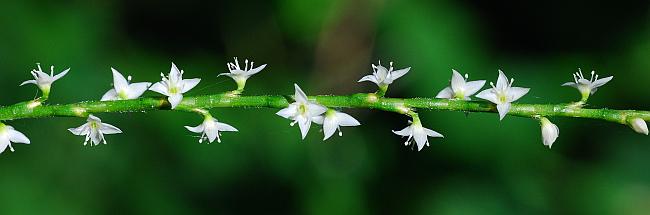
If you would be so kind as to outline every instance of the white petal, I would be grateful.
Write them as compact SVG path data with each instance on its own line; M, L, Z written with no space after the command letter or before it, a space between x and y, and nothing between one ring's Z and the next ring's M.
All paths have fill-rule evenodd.
M394 131L392 132L398 135L407 137L412 135L412 126L409 126L399 131Z
M297 84L294 84L295 91L294 95L294 99L298 102L300 102L304 103L308 102L308 99L306 95Z
M128 98L129 99L136 99L140 97L151 85L151 83L147 82L141 82L137 83L133 83L129 85Z
M463 76L455 70L452 70L451 87L454 92L462 91L466 90L465 89L466 82Z
M187 129L192 132L197 133L203 133L204 129L203 123L199 125L195 127L185 126L183 126Z
M377 78L373 75L367 75L363 77L357 82L361 82L368 81L372 82L376 84L379 84Z
M255 74L260 72L262 70L267 66L267 64L263 64L265 65L262 65L254 69L249 70L246 74L247 76L251 76Z
M149 88L149 90L162 94L166 96L169 96L168 88L164 85L164 82L158 82L154 84Z
M67 69L60 73L54 76L52 82L53 80L53 82L58 80L63 77L69 72L70 68Z
M225 76L231 77L231 78L235 76L235 74L231 73L219 73L217 77L224 75Z
M213 143L217 138L219 134L219 130L215 127L208 129L208 127L206 127L205 131L204 131L206 135L207 136L210 143Z
M174 108L179 105L183 99L183 95L178 93L176 94L174 94L168 97L168 101L170 102L171 106L172 109L176 109Z
M299 125L302 137L302 139L306 139L305 138L310 128L311 124L311 120L300 117L298 120L298 125Z
M407 68L406 68L398 70L391 72L391 82L403 76L409 72L410 71L410 67L409 67Z
M471 81L466 83L465 88L465 96L468 97L475 94L477 92L485 85L486 81L484 80L479 80L477 81Z
M201 80L200 78L196 78L192 79L184 79L183 82L183 89L181 89L181 93L185 93L197 86Z
M116 100L118 99L117 94L115 90L116 89L112 89L110 90L102 96L101 101L107 101Z
M509 82L507 76L500 70L498 70L499 74L497 81L496 88L499 89L503 89L509 86Z
M13 129L8 129L7 131L9 136L9 140L12 142L17 143L21 143L30 144L30 140L22 133Z
M110 124L105 123L101 123L101 125L100 132L104 134L118 134L123 132L118 128Z
M566 86L577 87L577 84L574 82L567 82L561 85L562 86Z
M101 122L101 119L91 114L91 115L88 116L88 121L91 122L89 121Z
M321 114L320 116L316 116L312 117L312 121L317 124L323 124L324 122L324 120L325 116L324 118Z
M8 139L4 138L0 138L0 154L4 152L8 146L9 146L10 142Z
M218 122L216 124L217 129L220 131L237 132L238 130L232 126L224 123Z
M22 86L28 84L37 84L36 80L27 80L29 81L25 81L18 86Z
M333 117L326 117L323 124L324 138L323 140L325 140L332 136L335 132L338 127L338 123L337 122Z
M124 76L118 71L113 68L111 68L113 75L113 79L114 89L117 91L121 91L128 88L128 82Z
M86 135L90 132L89 125L86 123L81 126L76 128L72 128L68 129L69 131L75 135L81 136Z
M427 136L436 137L444 137L443 135L437 132L430 129L424 128L423 128Z
M285 118L290 118L294 117L297 113L297 105L295 104L291 104L286 108L282 109L276 113L278 115Z
M309 103L308 106L308 112L309 116L315 116L320 115L326 112L327 110L328 109L320 105L312 103Z
M454 94L451 88L452 87L446 87L436 95L436 98L443 98L450 99L454 97Z
M336 112L336 117L340 126L357 126L361 125L359 121L358 121L354 118L348 114L340 112Z
M515 101L519 99L525 95L529 92L530 88L513 87L508 91L509 97L509 102L511 102Z
M418 131L415 129L414 128L413 137L417 145L419 151L423 149L425 145L428 145L428 142L426 133L422 130Z
M34 70L35 73L36 71L38 78L39 79L51 79L52 77L48 74L38 70Z
M180 71L174 63L172 61L172 66L170 70L169 76L168 77L171 82L176 83L177 83L182 80L182 75Z
M475 96L478 98L479 98L490 101L491 102L496 104L500 103L497 98L496 94L494 93L493 89L487 89L480 92L480 93Z
M104 139L104 137L102 133L91 129L91 132L90 137L93 144L94 145L99 145Z
M511 105L510 103L505 103L501 104L497 104L497 108L499 115L501 121L505 116L506 116L510 109Z
M604 85L613 79L613 76L609 76L611 77L608 77L600 79L595 80L592 84L591 87L594 88L600 87Z

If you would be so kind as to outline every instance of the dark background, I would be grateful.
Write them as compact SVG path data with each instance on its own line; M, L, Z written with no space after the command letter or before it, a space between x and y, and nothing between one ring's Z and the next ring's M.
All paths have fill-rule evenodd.
M551 118L561 129L560 137L550 150L542 145L538 121L510 116L500 122L495 114L421 111L424 125L446 135L444 139L430 139L432 145L418 153L402 145L404 140L390 132L407 126L405 116L368 110L349 110L364 126L343 129L344 137L335 136L323 143L319 129L314 126L306 140L301 141L298 128L288 126L289 121L275 115L273 109L214 109L213 116L240 129L237 133L224 133L222 144L202 144L182 126L200 124L201 117L186 113L162 112L99 115L104 121L120 127L126 133L108 136L109 145L83 147L83 138L74 136L65 130L82 124L84 119L54 118L6 122L29 136L33 145L14 144L17 152L0 155L0 214L233 214L252 213L275 214L647 214L650 209L650 140L625 126L592 120ZM71 66L70 74L54 84L50 103L65 103L99 99L111 86L111 66L139 81L158 81L160 72L167 73L172 61L186 71L186 78L201 77L202 83L186 95L200 95L228 91L236 87L230 79L215 76L226 71L225 63L236 56L270 66L249 80L246 94L293 94L292 83L297 83L309 94L346 94L376 90L371 83L355 83L360 77L371 72L370 63L394 61L397 68L412 67L411 72L391 85L388 97L432 97L447 84L453 67L473 79L495 80L499 68L516 79L515 85L533 88L520 102L533 103L554 103L575 101L580 97L576 89L561 87L579 67L616 77L590 99L591 107L649 110L648 83L650 79L650 4L646 1L419 1L375 0L198 1L45 1L29 0L0 2L0 105L8 105L34 98L35 87L18 87L37 63L56 66L57 72Z

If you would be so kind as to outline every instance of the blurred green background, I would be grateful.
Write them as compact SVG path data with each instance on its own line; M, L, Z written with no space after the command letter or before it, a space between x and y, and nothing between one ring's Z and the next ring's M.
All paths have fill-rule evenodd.
M160 112L98 115L105 121L121 128L125 134L108 136L109 145L83 147L83 138L74 136L65 130L82 124L85 119L55 118L7 122L30 137L32 145L15 144L16 152L0 155L0 214L459 214L646 214L650 213L650 138L636 134L625 126L590 120L552 118L562 131L551 151L542 145L538 121L510 116L499 123L497 115L422 111L423 124L446 135L446 139L431 139L431 146L418 153L402 145L404 140L390 132L407 126L405 116L366 110L349 110L364 126L343 129L344 137L335 136L323 143L320 130L314 126L306 140L301 141L298 128L288 126L289 121L275 115L273 109L214 109L215 117L238 128L241 132L224 134L222 144L202 144L182 126L199 124L202 118L188 113ZM431 97L447 85L453 68L470 75L470 79L496 80L498 68L516 79L516 85L533 88L520 102L553 103L573 101L580 98L576 89L561 87L579 67L616 77L591 98L591 106L650 110L650 4L646 1L545 1L523 2L466 0L404 1L390 0L178 1L23 1L0 2L0 105L8 105L34 98L36 87L17 87L21 82L32 78L29 72L38 61L47 67L55 64L57 72L71 66L70 74L54 84L51 103L66 103L99 99L111 86L110 66L134 77L134 81L158 81L160 72L167 73L172 61L186 71L186 77L201 77L204 81L187 95L216 93L234 89L234 82L216 74L227 71L225 63L235 57L254 59L257 64L269 64L265 70L248 81L247 94L293 94L292 83L298 83L309 94L345 94L374 91L373 84L355 82L371 70L369 63L394 61L397 68L412 66L411 72L391 86L389 97Z

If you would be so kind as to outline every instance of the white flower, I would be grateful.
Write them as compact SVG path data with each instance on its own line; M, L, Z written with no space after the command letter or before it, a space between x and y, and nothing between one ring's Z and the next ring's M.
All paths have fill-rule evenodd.
M84 145L87 145L88 141L91 140L91 146L95 146L100 144L102 141L105 145L107 143L104 137L105 134L118 134L123 132L120 129L112 125L101 122L101 119L92 115L89 115L87 122L81 126L76 128L72 128L68 129L72 134L80 136L85 136Z
M153 84L149 90L154 91L167 96L173 110L181 102L183 98L183 94L187 92L193 88L198 85L201 79L197 78L193 79L183 79L182 74L183 76L184 71L178 69L176 65L173 63L169 74L166 78L162 73L162 81Z
M372 63L373 74L362 77L358 82L368 81L372 82L376 84L380 87L386 87L394 81L409 72L410 67L394 71L393 70L393 62L390 62L390 65L388 69L382 66L380 60L377 66Z
M230 62L226 64L229 70L229 73L222 73L217 76L221 76L224 75L232 78L237 84L240 91L244 89L246 82L248 78L264 69L266 66L266 64L260 66L254 69L254 62L250 60L250 66L248 59L245 60L245 64L243 70L240 66L236 57L234 59L234 63Z
M543 142L544 145L549 147L550 148L551 148L553 143L555 142L559 135L559 128L554 124L544 117L540 117L541 126L541 130Z
M207 114L202 124L201 124L196 127L185 126L185 128L192 132L196 133L200 133L202 134L198 142L201 143L205 140L208 140L210 144L216 139L221 144L220 133L221 131L225 131L234 132L238 131L237 129L227 124L223 123L217 121L217 119L208 114Z
M33 74L34 80L29 80L24 82L19 86L22 86L28 84L34 84L38 86L41 91L42 91L45 98L49 97L50 90L53 83L63 77L69 72L70 68L67 69L60 73L56 75L54 75L54 66L51 66L51 72L48 76L48 74L43 72L39 62L37 65L38 69L35 69L31 71L32 76Z
M328 110L324 107L316 103L309 101L306 95L300 88L297 84L294 84L295 90L295 94L294 96L295 102L289 105L288 107L281 110L276 113L277 115L293 120L293 121L290 125L292 126L298 123L303 139L305 138L310 128L313 118L322 114Z
M404 144L407 146L413 144L414 140L417 145L418 151L422 150L425 146L429 146L428 136L435 137L439 137L444 138L443 135L430 129L424 128L418 118L414 118L413 122L409 121L411 125L399 131L394 131L392 132L398 135L408 137L408 138Z
M638 133L647 135L649 134L649 130L647 125L645 121L643 119L639 118L634 118L630 120L628 122L630 126L634 131Z
M4 152L8 146L11 152L15 151L13 147L12 148L12 143L19 143L30 144L30 140L22 133L16 130L12 127L11 126L0 123L0 153Z
M505 74L499 69L499 75L496 86L491 82L492 88L484 90L475 96L477 97L489 101L496 104L498 112L500 116L500 121L504 118L509 111L511 106L511 103L519 99L529 92L530 88L511 87L515 79L508 80Z
M132 83L128 83L131 81L131 76L128 76L128 79L125 79L123 75L118 71L113 68L111 68L113 75L113 82L114 88L105 93L100 101L119 100L138 99L152 84L148 82Z
M436 98L458 99L465 100L471 100L469 97L479 91L484 85L486 82L485 80L471 81L467 82L468 75L463 76L455 70L452 70L452 76L451 83L450 87L447 87L441 91L437 94Z
M322 124L323 126L324 135L325 135L323 140L326 140L332 136L337 129L339 132L339 136L342 136L342 132L339 126L359 126L360 124L356 119L349 115L345 113L340 112L330 109L322 116L317 116L313 118L313 121L318 124Z
M596 92L598 87L600 87L604 85L613 79L613 76L605 77L607 78L598 79L598 75L593 70L591 73L591 77L588 81L583 74L579 67L579 72L573 74L574 82L568 82L561 85L564 86L570 86L575 88L580 91L582 97L581 101L585 102L588 98L588 97Z

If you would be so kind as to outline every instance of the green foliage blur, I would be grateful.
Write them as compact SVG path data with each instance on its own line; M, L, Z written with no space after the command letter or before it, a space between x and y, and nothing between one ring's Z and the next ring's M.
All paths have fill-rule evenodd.
M650 139L622 125L583 119L551 118L561 129L560 137L550 150L542 145L538 121L510 116L500 122L495 114L421 111L424 125L445 135L445 139L431 139L431 146L418 153L402 145L405 140L390 132L407 126L406 116L367 110L347 110L364 124L360 127L343 129L344 136L322 142L322 132L315 126L303 142L298 129L269 109L212 109L215 117L238 128L240 132L223 134L223 144L198 144L198 137L182 127L201 123L201 117L189 113L161 112L98 115L105 121L121 128L125 134L108 136L108 145L84 148L82 137L73 136L65 129L81 125L85 119L63 118L31 119L6 122L31 137L32 145L15 144L16 152L0 154L0 214L416 214L648 214L650 210ZM57 72L70 67L70 74L54 84L50 103L66 103L99 99L111 86L111 66L138 81L156 82L176 62L188 78L201 77L203 82L187 95L199 95L222 92L236 88L232 81L216 74L227 71L225 64L234 57L253 59L258 65L269 64L266 69L249 80L245 94L292 94L296 82L309 94L344 94L375 91L373 84L355 82L371 70L370 63L394 61L397 68L412 66L411 72L391 85L388 97L431 97L447 85L453 68L470 75L470 79L496 80L498 68L515 78L515 85L533 88L520 102L534 103L558 103L579 100L577 90L561 86L578 68L616 77L591 98L590 107L649 110L650 54L650 4L646 1L550 1L545 3L466 0L402 1L392 0L174 1L9 1L0 2L0 106L33 99L36 93L35 86L17 87L21 82L32 78L29 72L39 61L46 68L54 64Z

